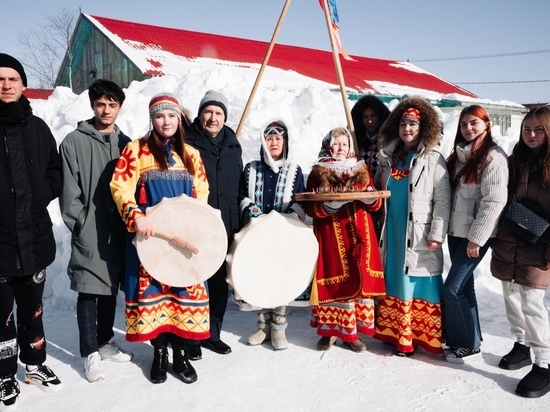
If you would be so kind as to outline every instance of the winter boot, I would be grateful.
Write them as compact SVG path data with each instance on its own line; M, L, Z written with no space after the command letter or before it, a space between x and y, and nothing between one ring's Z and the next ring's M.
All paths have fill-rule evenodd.
M272 321L271 330L271 340L274 350L283 350L288 348L288 343L285 335L285 331L287 326L286 316L279 315L275 315Z
M184 345L177 344L172 340L173 358L173 369L178 375L183 382L189 384L197 381L198 377L196 371L190 362L184 349Z
M154 356L151 368L150 375L151 382L156 384L165 382L167 378L167 371L168 357L167 342L164 336L159 335L159 337L151 340L154 350Z
M167 378L167 372L166 372L168 360L168 352L166 347L162 348L154 348L154 356L151 368L150 376L151 382L156 384L165 382Z
M258 330L254 333L250 335L247 341L248 345L255 346L260 345L266 340L271 340L271 315L272 315L270 311L262 311L258 313Z
M357 353L366 351L367 349L366 345L359 339L355 340L357 341L349 342L345 342L345 343L353 352L357 352Z
M530 347L524 345L517 342L515 342L512 350L507 354L503 356L498 365L499 368L509 370L516 370L532 364L531 356L530 351Z
M541 367L534 363L531 370L518 384L515 393L523 397L530 398L537 398L544 395L550 391L550 369Z
M319 339L319 340L317 344L317 349L321 351L325 351L330 349L334 344L338 338L335 336L328 337L324 336Z

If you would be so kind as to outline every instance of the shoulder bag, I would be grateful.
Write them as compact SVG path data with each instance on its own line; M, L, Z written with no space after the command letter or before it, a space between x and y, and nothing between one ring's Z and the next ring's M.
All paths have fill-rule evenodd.
M502 219L504 224L519 238L532 244L535 244L546 231L550 225L547 218L542 217L530 208L526 206L526 202L515 198L515 196L509 209Z

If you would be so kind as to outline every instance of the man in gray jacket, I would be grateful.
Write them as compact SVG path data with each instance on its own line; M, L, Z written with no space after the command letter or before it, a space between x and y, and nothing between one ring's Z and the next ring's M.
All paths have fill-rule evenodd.
M120 87L111 81L99 79L89 87L90 104L94 114L93 118L79 122L77 129L66 136L60 146L63 168L63 187L59 202L63 219L72 234L72 250L68 270L72 290L78 292L77 311L81 355L84 359L85 375L90 383L106 378L100 362L107 360L118 362L128 362L133 355L121 350L114 340L113 330L117 293L124 274L125 230L111 195L109 185L115 165L123 149L131 139L124 135L115 123L125 98L124 93Z

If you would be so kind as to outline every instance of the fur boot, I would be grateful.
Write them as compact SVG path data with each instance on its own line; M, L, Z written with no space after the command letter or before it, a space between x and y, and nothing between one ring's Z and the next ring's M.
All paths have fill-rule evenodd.
M258 320L257 324L258 326L258 330L249 336L247 343L252 346L260 345L266 340L271 340L271 321L272 315L270 311L259 311L258 314Z
M271 332L271 341L273 346L275 350L283 350L288 348L288 343L285 335L285 331L287 327L287 323L286 316L281 315L277 315L272 319Z

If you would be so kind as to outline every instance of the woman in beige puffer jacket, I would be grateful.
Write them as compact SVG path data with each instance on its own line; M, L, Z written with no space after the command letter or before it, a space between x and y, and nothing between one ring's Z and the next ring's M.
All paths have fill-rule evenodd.
M391 190L391 195L385 203L385 218L380 244L384 263L387 296L380 298L377 309L375 338L394 345L398 356L411 356L417 346L435 354L443 354L442 345L443 341L441 316L443 257L442 247L447 231L450 209L450 182L444 158L437 150L441 134L439 115L427 100L420 98L409 98L402 101L390 114L380 131L380 162L375 180L379 188Z

